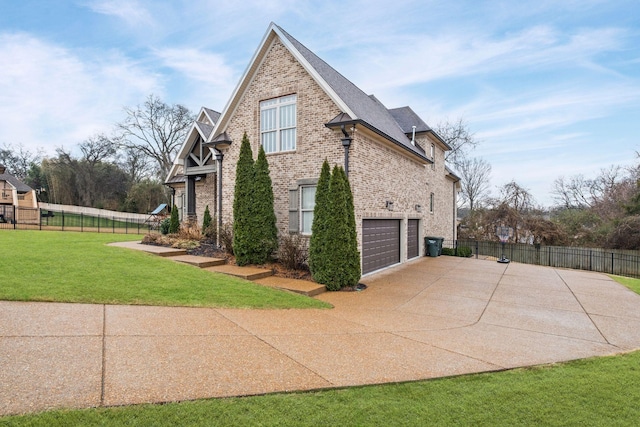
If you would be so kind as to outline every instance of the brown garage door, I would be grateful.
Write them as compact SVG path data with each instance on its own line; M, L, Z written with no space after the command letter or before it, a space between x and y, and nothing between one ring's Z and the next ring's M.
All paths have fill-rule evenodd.
M369 273L374 271L400 262L400 220L390 219L372 219L368 220L363 220L362 236L363 260L363 274Z
M408 260L419 256L419 220L415 219L408 219L408 229L407 250L407 254Z

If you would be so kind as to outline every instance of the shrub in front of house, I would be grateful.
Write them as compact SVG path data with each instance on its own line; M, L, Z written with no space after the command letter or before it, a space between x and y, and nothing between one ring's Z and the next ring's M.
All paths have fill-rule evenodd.
M330 188L331 170L328 161L325 159L322 166L321 172L316 189L314 215L312 226L312 233L309 243L309 268L315 281L323 284L326 280L324 276L326 273L325 260L326 233L329 220L329 204L331 199Z
M278 261L286 268L294 270L299 270L306 269L308 257L307 239L300 234L297 233L293 234L288 234L281 237L278 249Z
M177 208L174 204L171 212L169 230L169 234L173 234L178 232L180 228L179 213Z
M204 235L207 228L211 224L212 220L208 205L206 205L205 210L203 215L202 234Z
M457 249L457 255L456 253L456 249L454 248L442 248L441 256L442 255L454 256L463 257L469 257L472 255L472 251L470 247L466 246L459 246Z
M254 189L254 161L252 155L251 147L245 131L241 144L239 157L236 166L236 172L235 189L233 207L233 214L234 218L233 227L233 248L237 265L246 265L251 263L254 243L252 234L253 218L252 200Z
M255 244L253 250L251 262L257 264L262 264L269 261L278 248L278 233L276 223L276 217L274 209L274 198L268 162L262 145L260 145L258 156L254 165L254 194L252 206L254 212L252 216L253 224L251 230Z
M320 254L320 270L316 269L316 273L319 283L324 284L328 290L336 291L346 287L355 287L361 277L360 254L357 248L357 239L353 198L347 176L342 167L334 166L329 185L329 192L331 196L328 203L327 223L324 232L322 252Z
M231 255L235 254L234 253L233 244L233 225L226 223L221 225L219 233L219 244L222 249L227 253Z
M166 235L169 233L171 221L169 218L165 218L165 219L161 221L160 226L160 230L161 234Z

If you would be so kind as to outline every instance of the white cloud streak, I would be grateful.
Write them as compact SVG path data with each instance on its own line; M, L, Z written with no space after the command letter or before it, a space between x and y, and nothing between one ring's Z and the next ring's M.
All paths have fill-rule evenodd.
M97 132L108 131L113 123L122 118L122 106L137 102L149 93L157 93L161 90L155 75L115 53L104 53L95 57L83 58L64 48L44 41L25 33L0 34L0 54L6 66L0 67L0 143L21 144L30 149L42 146L49 154L58 146L71 147Z
M85 4L88 8L97 13L115 17L123 21L128 25L132 27L143 26L155 26L155 22L152 17L149 11L136 0L97 0Z

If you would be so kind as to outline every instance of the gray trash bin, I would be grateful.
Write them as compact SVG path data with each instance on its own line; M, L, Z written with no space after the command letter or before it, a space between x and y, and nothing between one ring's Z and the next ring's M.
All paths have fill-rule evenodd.
M432 257L437 257L441 255L442 251L442 247L444 238L440 237L426 236L425 241L426 255Z

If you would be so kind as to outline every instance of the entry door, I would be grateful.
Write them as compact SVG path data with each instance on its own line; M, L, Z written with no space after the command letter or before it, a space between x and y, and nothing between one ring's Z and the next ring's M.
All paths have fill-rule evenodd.
M408 219L408 228L407 251L407 258L411 259L419 256L419 219Z

